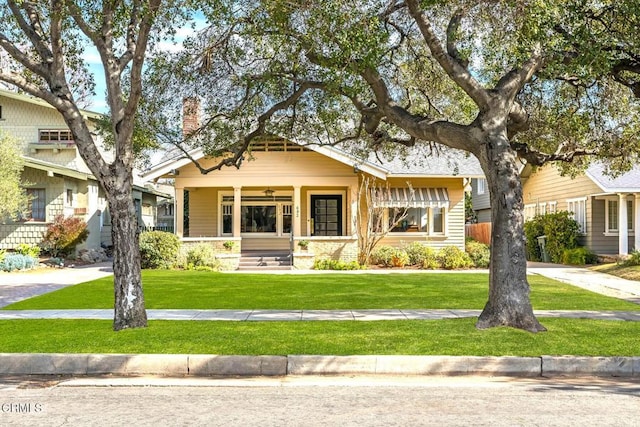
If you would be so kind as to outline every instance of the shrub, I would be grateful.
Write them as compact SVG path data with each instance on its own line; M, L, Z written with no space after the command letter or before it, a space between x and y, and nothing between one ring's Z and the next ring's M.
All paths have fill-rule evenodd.
M320 270L358 270L363 268L357 261L345 262L340 260L326 259L316 259L314 262L313 269Z
M403 248L407 254L409 258L408 265L423 265L425 259L435 254L434 249L427 246L419 242L414 242Z
M38 262L36 258L27 255L17 254L11 254L5 255L3 260L0 263L0 270L10 272L16 270L32 269Z
M235 245L235 242L233 241L227 241L223 242L223 247L228 250L232 250Z
M470 268L473 264L468 254L460 249L454 246L448 246L443 248L439 251L438 256L442 268L449 270L453 269Z
M23 243L24 244L20 244L15 248L16 253L28 256L35 258L39 257L41 251L40 247L35 245L31 245Z
M392 266L392 257L396 249L392 247L388 246L382 246L374 251L371 255L371 264L376 265L381 265L387 267Z
M544 232L547 237L546 244L546 249L552 262L557 263L562 262L563 252L567 249L572 249L577 248L578 244L579 230L579 226L577 222L570 217L568 212L565 211L556 213L544 215Z
M562 263L569 265L578 265L593 264L597 263L597 255L591 251L586 248L582 247L570 249L564 249L562 257Z
M409 256L405 250L401 249L395 249L391 256L391 258L392 266L401 268L409 264L410 260Z
M542 261L542 257L537 238L545 234L544 227L544 217L537 214L536 216L524 224L524 231L526 239L526 243L527 259L531 261Z
M214 251L211 245L204 243L199 243L187 251L186 260L189 269L201 267L205 267L214 268L218 266Z
M636 266L640 265L640 250L634 250L629 256L628 258L624 260L623 265L628 266Z
M546 235L546 250L552 263L562 263L563 253L565 249L573 249L578 246L579 226L577 222L571 218L569 212L563 211L553 214L539 215L526 222L524 227L527 244L527 249L528 259L532 261L541 261L542 257L540 251L537 237Z
M167 269L172 267L177 259L180 245L179 237L171 233L159 231L149 231L140 234L139 243L141 258L141 267L147 269Z
M42 247L54 257L69 255L75 248L79 244L83 242L87 239L89 232L86 224L82 219L75 217L65 217L59 214L49 226L43 235Z
M465 251L469 256L474 266L478 268L488 268L490 261L490 251L489 246L483 243L473 240L468 240L465 245Z

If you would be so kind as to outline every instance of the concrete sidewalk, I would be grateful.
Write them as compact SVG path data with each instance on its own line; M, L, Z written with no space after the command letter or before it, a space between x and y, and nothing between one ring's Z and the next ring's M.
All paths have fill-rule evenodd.
M204 321L247 321L251 322L264 321L373 321L430 320L479 317L481 310L466 309L391 309L349 310L222 310L164 309L146 309L148 320L181 320ZM113 319L113 309L76 309L74 310L0 310L0 320L21 319L89 319L108 320ZM543 317L606 320L623 321L640 321L640 311L598 311L576 310L534 310L536 317Z

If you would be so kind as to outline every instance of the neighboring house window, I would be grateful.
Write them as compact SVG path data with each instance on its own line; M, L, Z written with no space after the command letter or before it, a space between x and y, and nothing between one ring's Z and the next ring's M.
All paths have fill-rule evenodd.
M586 234L586 198L582 198L580 199L573 199L567 200L568 207L568 211L573 214L573 219L578 223L579 227L581 233Z
M2 106L0 106L0 120L4 119L3 118L2 113Z
M617 233L619 230L619 209L618 200L607 200L606 203L605 222L606 226L605 233ZM627 204L627 229L631 231L633 230L633 220L634 216L633 207L633 201L628 199Z
M67 189L66 192L66 205L69 206L73 206L73 190L71 189Z
M541 215L546 215L547 213L547 204L545 203L540 203L539 206L539 210L538 214Z
M536 204L528 204L524 206L524 210L525 222L534 218L536 214Z
M152 216L153 214L152 205L147 203L143 203L145 204L142 204L142 214L146 216Z
M39 143L56 143L61 142L66 143L70 143L74 142L74 140L70 130L59 130L45 129L39 131Z
M167 216L173 216L173 204L168 204L164 205L164 215Z
M480 195L484 194L486 190L486 179L482 178L477 180L477 194Z
M44 222L46 219L46 198L45 189L38 189L32 188L26 190L29 200L29 211L27 215L27 220L40 221Z

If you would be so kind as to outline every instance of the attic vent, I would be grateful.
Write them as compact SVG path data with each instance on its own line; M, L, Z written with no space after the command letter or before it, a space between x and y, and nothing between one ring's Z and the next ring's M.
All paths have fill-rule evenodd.
M266 152L270 151L275 152L296 152L309 151L309 149L291 142L283 141L261 141L259 142L255 142L251 144L251 151L256 152Z

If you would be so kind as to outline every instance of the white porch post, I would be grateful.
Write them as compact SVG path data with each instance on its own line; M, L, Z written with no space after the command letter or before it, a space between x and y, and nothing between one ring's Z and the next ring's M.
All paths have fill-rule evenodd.
M633 227L635 235L634 242L634 251L640 251L640 193L636 193L633 207L635 219L634 220L634 225Z
M618 193L619 198L618 207L618 220L619 242L619 255L628 255L628 220L627 207L626 194Z
M180 187L175 187L175 199L174 222L174 226L175 234L180 238L184 238L184 188Z
M234 193L233 216L233 237L240 237L241 233L241 191L242 187L234 187Z
M301 236L301 186L294 186L293 203L293 234L295 238Z

